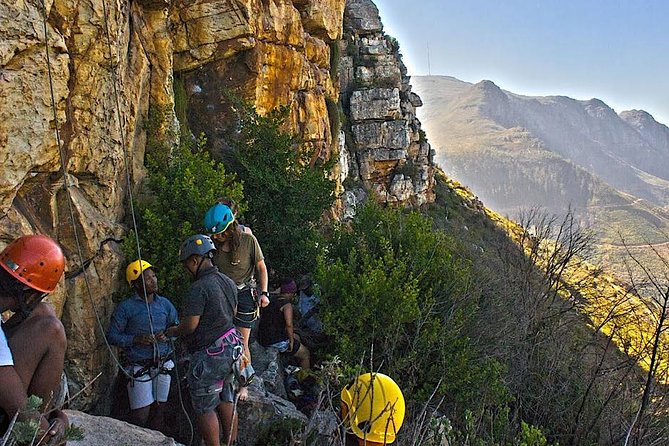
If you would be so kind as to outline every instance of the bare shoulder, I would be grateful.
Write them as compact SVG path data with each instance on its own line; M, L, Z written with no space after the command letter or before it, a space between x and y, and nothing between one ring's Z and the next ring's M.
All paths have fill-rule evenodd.
M35 317L46 317L50 318L52 317L57 319L57 315L53 306L49 304L44 302L40 302L36 306L31 313L30 318Z

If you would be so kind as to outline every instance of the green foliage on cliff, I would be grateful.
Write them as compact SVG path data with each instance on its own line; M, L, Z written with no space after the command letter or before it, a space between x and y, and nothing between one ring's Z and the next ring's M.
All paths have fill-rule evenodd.
M469 408L479 414L505 403L507 398L506 390L500 378L500 366L494 361L481 358L468 338L465 329L476 309L477 296L472 291L469 263L458 255L460 248L457 241L441 232L433 231L431 220L415 212L410 213L369 205L359 211L351 226L339 228L319 259L317 271L317 278L323 292L324 320L328 332L333 336L337 354L348 363L355 364L366 358L363 364L367 365L373 348L371 368L378 368L398 380L406 395L425 401L436 388L439 398L444 397L451 407Z
M281 108L261 117L251 106L237 102L236 109L238 119L237 126L231 134L230 142L234 149L233 168L244 185L248 206L245 217L261 245L269 268L281 276L294 276L310 271L313 267L318 251L319 232L317 226L323 214L333 203L334 183L329 177L329 165L318 162L315 151L297 147L297 139L282 128L289 109Z
M203 136L194 141L184 136L180 144L173 148L162 142L150 140L151 155L147 155L148 189L136 206L138 232L142 258L156 267L161 293L179 303L189 282L187 274L178 258L180 244L188 237L202 231L202 218L207 209L221 196L228 196L240 204L243 200L242 187L233 174L228 173L222 164L212 159L206 149L206 141ZM134 230L131 230L125 240L123 245L127 260L131 261L137 258L138 254Z

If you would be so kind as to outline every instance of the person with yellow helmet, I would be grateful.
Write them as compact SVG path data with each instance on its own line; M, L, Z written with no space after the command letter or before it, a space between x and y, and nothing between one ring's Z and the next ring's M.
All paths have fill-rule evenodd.
M368 373L361 375L344 387L341 393L341 405L342 419L349 435L355 436L359 446L370 446L385 445L393 443L403 422L405 414L405 403L403 395L398 385L389 377L380 373Z
M171 379L170 372L174 367L172 348L164 333L166 329L179 323L177 312L173 304L165 297L158 295L158 282L153 266L144 260L135 260L126 267L126 280L134 292L132 296L121 302L116 308L112 316L108 336L110 343L123 349L130 364L127 369L132 378L127 385L130 408L130 421L138 426L149 427L155 430L163 430L163 404L168 399Z
M0 327L0 437L4 434L9 419L19 412L19 420L23 420L28 395L36 395L43 400L42 412L50 414L37 420L40 427L39 438L44 438L40 444L61 444L68 426L68 417L54 406L59 393L67 341L64 328L52 307L41 300L54 290L62 277L65 266L65 259L59 244L45 235L28 235L16 239L0 252L0 312L11 311L14 315Z

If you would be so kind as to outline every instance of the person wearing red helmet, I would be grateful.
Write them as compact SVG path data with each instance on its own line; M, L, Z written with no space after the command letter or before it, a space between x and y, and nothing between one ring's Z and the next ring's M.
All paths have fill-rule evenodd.
M0 313L11 310L14 314L0 329L0 418L11 419L18 411L20 420L29 395L36 395L43 400L41 411L44 415L39 419L41 444L61 444L68 424L67 418L63 412L52 407L58 393L63 369L66 341L64 328L50 305L42 302L43 298L54 290L63 275L65 260L60 246L51 238L40 235L31 235L17 238L0 253ZM0 426L0 433L8 427Z

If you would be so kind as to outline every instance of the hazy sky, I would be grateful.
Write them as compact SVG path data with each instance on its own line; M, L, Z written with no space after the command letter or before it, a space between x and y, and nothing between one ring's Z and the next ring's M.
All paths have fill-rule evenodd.
M449 75L473 83L486 79L492 80L503 89L525 95L564 95L579 99L599 98L616 110L641 109L648 111L660 122L669 125L669 0L378 0L374 0L379 8L386 32L399 40L405 62L411 75L428 75L428 44L430 51L430 74L435 75Z

